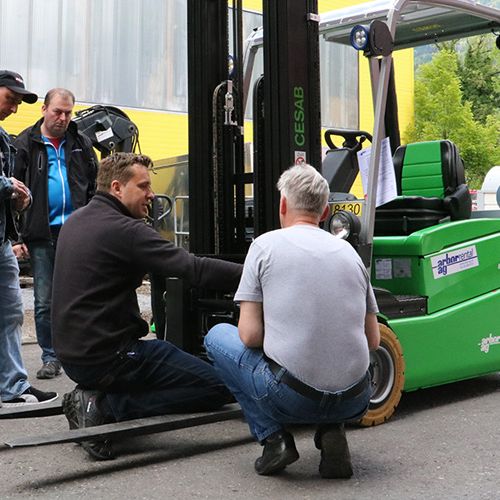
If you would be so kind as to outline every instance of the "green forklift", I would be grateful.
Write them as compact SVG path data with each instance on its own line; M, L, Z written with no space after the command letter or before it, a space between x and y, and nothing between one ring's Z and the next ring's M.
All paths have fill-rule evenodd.
M471 211L471 197L465 179L464 164L455 145L447 139L399 146L394 86L393 50L490 32L497 37L496 46L500 49L500 11L479 4L472 0L434 0L430 2L407 0L374 1L322 15L320 31L332 41L350 45L364 53L370 65L375 115L373 136L363 131L329 130L326 138L331 147L324 160L323 171L332 188L332 214L328 224L331 232L350 241L358 250L370 272L380 310L381 347L371 355L373 394L369 410L360 423L365 426L381 424L388 420L398 406L402 393L476 377L500 371L500 211ZM358 157L364 141L372 141L365 200L358 200L348 193L358 171ZM392 154L394 198L380 204L381 193L377 193L379 170L384 168L383 143L387 136ZM343 137L343 147L335 147L333 135Z

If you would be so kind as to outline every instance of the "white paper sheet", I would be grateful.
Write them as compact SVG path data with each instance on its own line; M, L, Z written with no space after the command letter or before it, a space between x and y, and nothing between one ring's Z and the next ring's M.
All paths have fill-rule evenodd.
M378 178L376 206L380 206L397 197L397 190L395 174L391 155L389 138L387 136L382 142ZM368 184L370 160L371 154L371 146L358 152L357 155L364 193L366 198Z

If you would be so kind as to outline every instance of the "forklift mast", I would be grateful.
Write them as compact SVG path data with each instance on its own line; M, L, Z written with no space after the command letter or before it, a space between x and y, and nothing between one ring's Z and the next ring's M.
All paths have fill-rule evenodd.
M264 42L264 68L263 117L257 118L256 127L263 122L263 153L258 155L258 161L254 162L254 169L257 173L256 188L257 197L256 202L257 235L279 227L279 193L276 188L276 184L282 172L293 164L308 163L321 170L321 143L319 51L317 0L275 0L264 2L263 10Z
M241 12L241 1L233 1L233 39L235 43L231 56L235 66L234 76L228 77L228 2L224 0L188 0L188 8L189 186L190 249L193 253L224 255L245 253L248 245L244 237L245 213L244 208L245 184L252 184L254 196L254 236L279 227L278 207L279 197L276 184L282 172L293 164L307 162L319 169L321 164L319 50L317 0L267 0L263 2L264 38L264 78L255 110L254 122L258 135L254 140L255 149L253 174L244 174L242 87L241 17L235 17L236 12ZM224 97L230 92L234 110L231 117L221 120L218 114L223 113L228 103L218 95L221 86Z
M279 228L279 195L276 184L282 172L291 165L306 162L319 169L321 164L320 130L319 53L317 0L267 0L263 2L264 32L264 75L257 114L253 117L261 140L254 138L255 151L253 172L244 172L242 70L243 58L241 25L242 1L235 0L231 3L233 46L230 54L229 43L228 2L224 0L188 0L188 85L189 139L189 248L192 253L242 262L250 243L245 226L250 218L246 212L246 195L253 190L254 198L249 203L254 213L252 235ZM200 334L206 333L212 321L220 321L236 315L231 298L211 295L209 291L191 291L179 279L168 279L155 286L157 297L165 283L165 315L154 313L158 337L166 338L187 351L200 355ZM235 71L229 71L228 63L231 55Z
M229 168L214 175L214 130L213 103L215 90L221 83L228 80L228 9L227 0L188 0L187 6L188 32L188 83L189 147L189 191L190 251L197 254L215 254L215 244L214 191L219 193L224 180L233 181Z

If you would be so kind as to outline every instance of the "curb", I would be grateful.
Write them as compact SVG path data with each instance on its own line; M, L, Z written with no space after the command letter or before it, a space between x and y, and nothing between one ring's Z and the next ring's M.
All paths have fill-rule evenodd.
M33 287L33 278L30 276L19 276L20 287L23 288L29 288Z

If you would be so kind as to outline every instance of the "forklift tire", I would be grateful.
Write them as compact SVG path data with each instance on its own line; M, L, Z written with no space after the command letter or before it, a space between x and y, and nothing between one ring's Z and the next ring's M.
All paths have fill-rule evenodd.
M401 345L393 331L387 326L383 324L379 324L381 337L379 349L370 353L370 371L372 379L373 394L370 403L368 411L359 422L360 425L365 427L377 425L384 423L392 416L400 400L405 380L404 374L405 366Z

